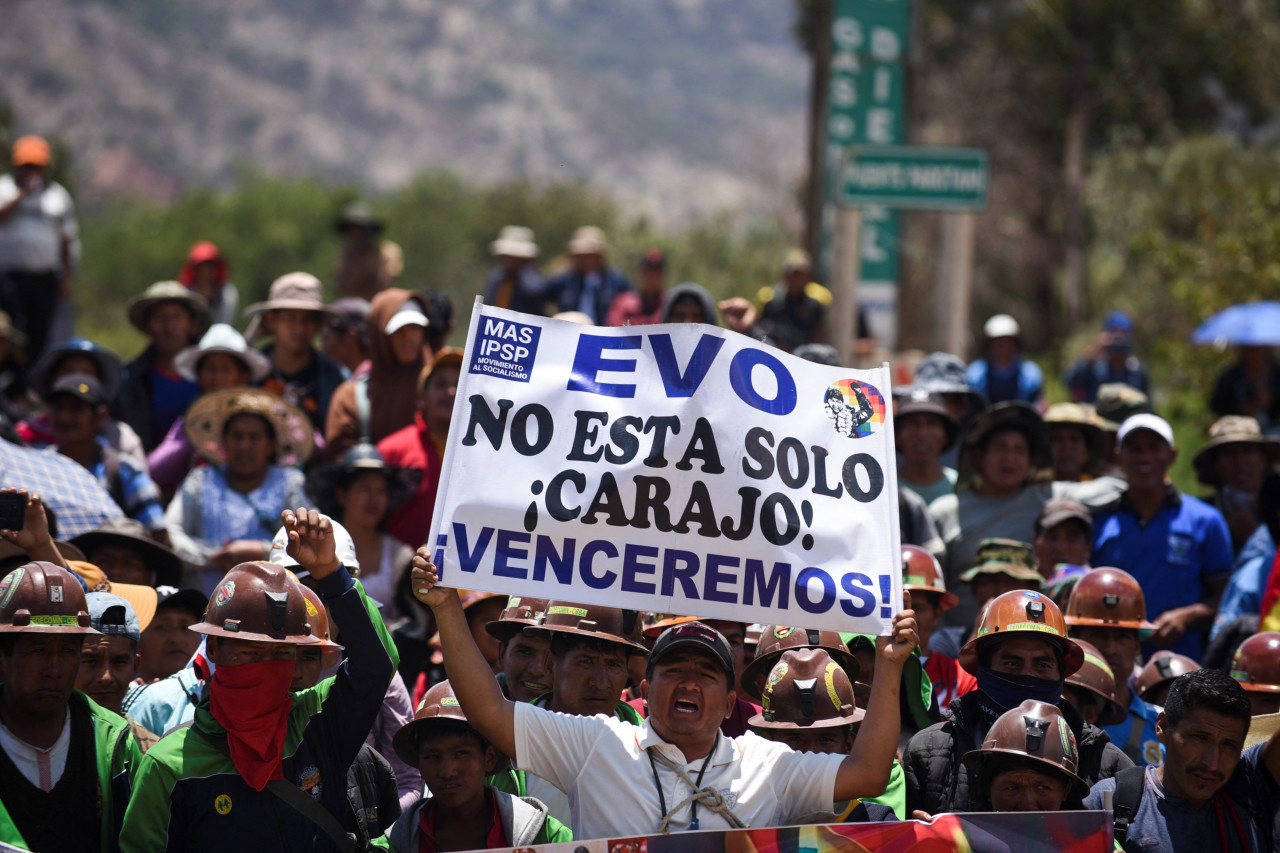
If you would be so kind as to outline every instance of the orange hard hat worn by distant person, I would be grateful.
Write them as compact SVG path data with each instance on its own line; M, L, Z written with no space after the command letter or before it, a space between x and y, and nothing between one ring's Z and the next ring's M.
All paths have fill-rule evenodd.
M51 150L48 142L42 137L35 135L24 135L15 141L12 151L12 165L17 166L35 166L44 167L49 165L51 161Z

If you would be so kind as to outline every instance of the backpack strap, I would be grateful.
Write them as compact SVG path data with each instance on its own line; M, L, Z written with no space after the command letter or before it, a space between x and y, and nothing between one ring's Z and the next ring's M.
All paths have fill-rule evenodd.
M357 415L359 423L359 443L370 443L370 423L371 413L369 394L369 374L365 373L355 378L354 392Z
M1123 845L1127 838L1128 832L1141 802L1144 790L1145 766L1136 765L1118 771L1115 776L1116 785L1113 796L1114 836L1117 843Z

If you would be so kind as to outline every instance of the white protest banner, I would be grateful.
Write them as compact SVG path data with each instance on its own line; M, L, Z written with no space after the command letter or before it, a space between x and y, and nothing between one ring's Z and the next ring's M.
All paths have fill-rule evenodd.
M605 328L585 326L485 306L478 301L472 315L429 540L445 586L703 617L885 634L901 601L900 538L888 367L859 371L810 363L731 331L699 324Z

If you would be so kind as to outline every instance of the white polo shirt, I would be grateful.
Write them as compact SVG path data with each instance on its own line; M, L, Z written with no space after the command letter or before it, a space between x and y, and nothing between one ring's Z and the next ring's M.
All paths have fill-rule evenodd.
M559 714L524 703L516 703L514 719L517 767L549 780L568 795L575 839L586 839L655 834L663 817L657 785L661 784L668 809L693 793L673 771L656 761L657 783L645 748L655 747L680 764L691 779L697 779L704 759L688 763L679 749L659 738L646 718L642 728L604 715L588 717ZM794 752L785 745L748 733L731 740L720 733L701 783L722 793L732 812L749 827L784 826L835 818L834 785L843 755ZM698 806L699 829L730 829L725 819L702 806ZM671 832L690 829L691 809L686 805L670 822Z

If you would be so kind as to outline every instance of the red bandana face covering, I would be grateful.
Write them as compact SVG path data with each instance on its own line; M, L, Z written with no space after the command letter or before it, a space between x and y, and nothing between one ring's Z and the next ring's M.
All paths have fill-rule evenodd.
M230 756L236 769L249 785L260 792L271 779L283 778L282 762L287 720L293 704L289 689L294 674L295 660L260 662L235 666L221 666L216 669L211 682L210 707L212 715L226 730Z

